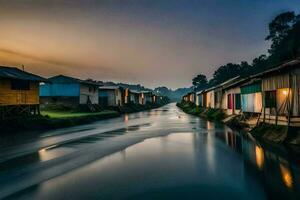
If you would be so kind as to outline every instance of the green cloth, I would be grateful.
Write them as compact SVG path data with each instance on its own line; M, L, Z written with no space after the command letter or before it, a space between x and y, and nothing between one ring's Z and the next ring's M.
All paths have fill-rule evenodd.
M248 94L260 92L262 91L262 88L260 83L255 83L257 84L253 84L241 87L241 94Z

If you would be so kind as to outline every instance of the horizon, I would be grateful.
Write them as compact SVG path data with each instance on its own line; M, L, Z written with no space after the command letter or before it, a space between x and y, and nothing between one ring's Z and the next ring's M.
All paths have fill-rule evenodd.
M209 1L205 0L200 2L192 0L185 1L181 0L171 4L166 1L150 1L146 0L138 1L97 1L93 0L72 2L68 0L62 1L41 2L34 0L26 0L21 3L14 0L8 2L0 0L1 22L3 26L0 37L5 38L0 45L0 65L16 66L20 69L23 64L28 71L45 77L49 77L60 74L86 79L90 78L101 81L112 81L118 83L139 84L152 89L161 86L165 86L173 90L192 86L191 79L200 73L204 73L208 78L212 78L213 73L219 66L230 62L237 63L244 61L251 63L252 59L262 54L267 54L269 43L264 40L268 33L268 24L274 16L284 11L292 11L299 12L300 2L295 1L283 2L278 0L261 2L255 1L224 2L220 0Z

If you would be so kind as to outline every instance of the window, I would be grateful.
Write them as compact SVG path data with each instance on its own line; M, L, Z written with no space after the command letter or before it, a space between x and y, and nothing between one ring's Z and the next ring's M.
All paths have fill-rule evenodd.
M12 80L11 81L11 89L14 90L30 90L30 81L25 80L21 80L16 79Z
M235 109L239 109L237 110L241 109L241 94L235 94Z
M270 108L275 108L276 106L276 91L266 91L265 94L265 107Z

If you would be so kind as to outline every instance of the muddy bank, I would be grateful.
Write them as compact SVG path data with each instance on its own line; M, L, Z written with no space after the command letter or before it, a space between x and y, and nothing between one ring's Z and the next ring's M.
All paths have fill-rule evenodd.
M11 134L15 134L32 131L39 131L70 127L80 125L91 123L96 121L108 119L118 117L126 113L132 113L144 111L153 109L158 108L164 105L160 104L149 104L145 105L127 105L121 108L116 109L112 110L106 110L98 112L84 112L80 111L58 110L50 110L44 109L41 115L33 116L25 116L3 120L0 120L0 127L2 135Z
M285 126L273 125L261 123L257 123L257 119L251 119L251 117L246 115L227 116L223 113L221 109L208 109L200 108L191 103L186 102L177 103L177 106L187 113L210 120L215 121L221 122L225 124L231 128L236 130L245 132L249 132L252 136L261 141L266 141L264 142L270 143L288 146L293 146L293 149L299 149L296 147L300 147L300 133L298 133L299 129L297 128L288 128Z

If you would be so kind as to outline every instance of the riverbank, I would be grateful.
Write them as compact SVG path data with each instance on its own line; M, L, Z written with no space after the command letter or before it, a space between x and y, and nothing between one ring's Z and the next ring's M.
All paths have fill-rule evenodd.
M225 114L221 109L210 109L212 108L206 109L197 107L196 105L188 102L181 102L176 105L185 112L185 113L204 118L208 120L221 122L225 124L231 128L236 130L248 132L255 138L261 141L268 142L266 143L280 144L300 147L300 135L297 129L293 128L289 129L285 126L274 125L261 123L257 125L257 120L250 119L250 117L246 116L242 116L245 119L241 120L241 116L227 116Z
M13 134L26 131L36 131L56 129L69 127L91 123L96 121L108 119L118 117L126 113L132 113L144 111L161 107L166 104L149 104L145 105L127 105L117 109L104 110L97 112L88 112L82 109L78 110L58 109L59 108L53 109L45 108L41 110L41 115L31 116L26 116L15 118L8 119L4 120L0 120L0 128L2 134Z

